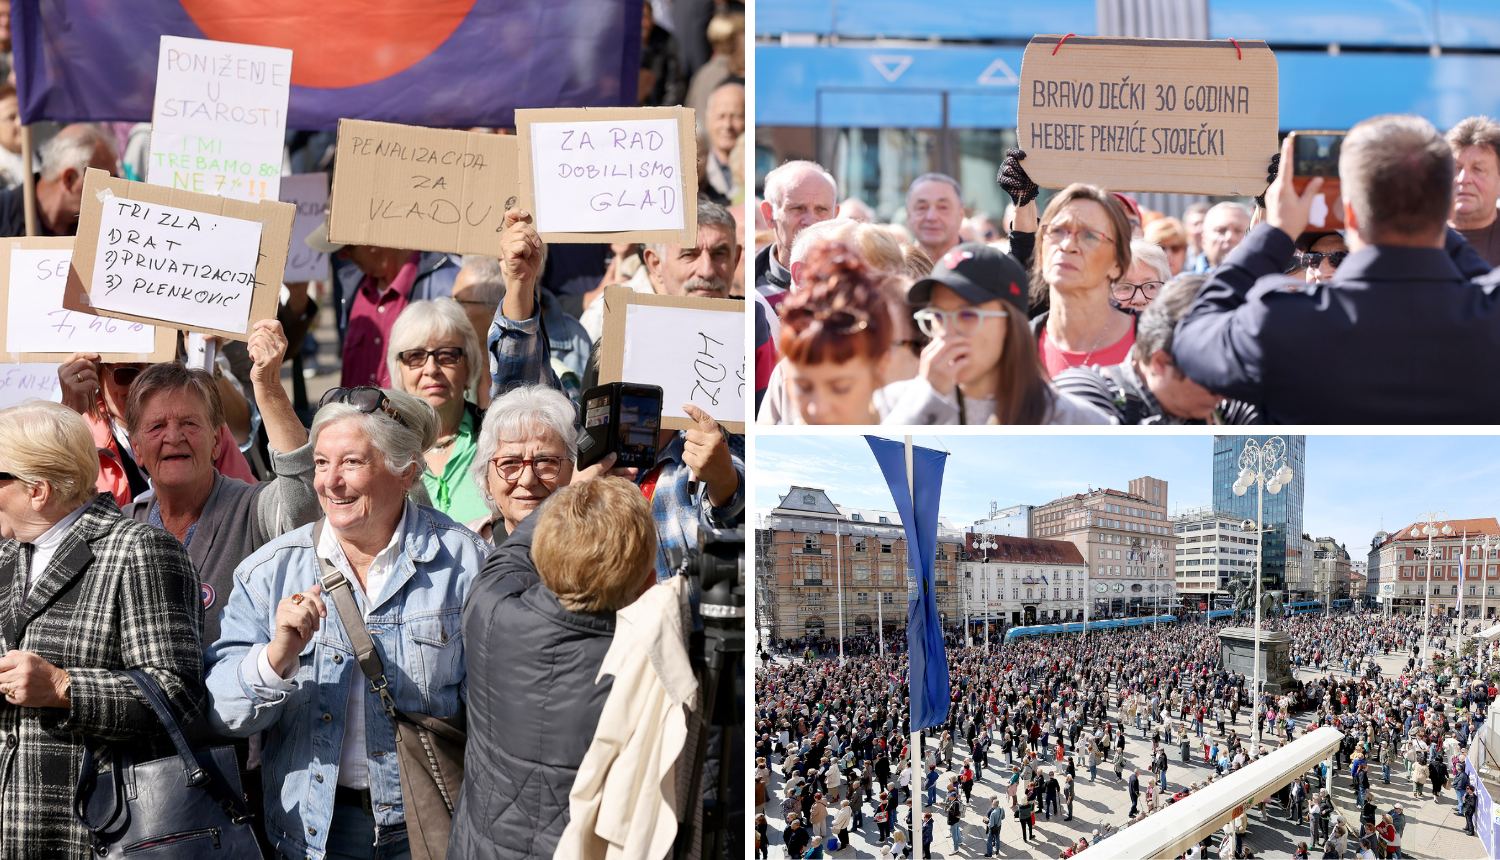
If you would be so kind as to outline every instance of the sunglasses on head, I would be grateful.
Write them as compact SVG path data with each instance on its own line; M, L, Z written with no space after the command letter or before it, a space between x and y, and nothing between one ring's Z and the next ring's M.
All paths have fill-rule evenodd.
M784 310L781 321L795 330L800 331L816 323L835 334L852 334L865 329L869 324L869 317L861 310L830 309L805 306Z
M351 388L338 387L331 389L323 395L319 402L319 409L332 403L345 403L366 414L372 414L378 411L383 412L401 425L410 429L410 426L395 408L384 392L379 388L368 386L359 386Z
M142 368L130 366L118 366L110 369L109 374L114 384L122 388L128 388L139 375L143 372Z

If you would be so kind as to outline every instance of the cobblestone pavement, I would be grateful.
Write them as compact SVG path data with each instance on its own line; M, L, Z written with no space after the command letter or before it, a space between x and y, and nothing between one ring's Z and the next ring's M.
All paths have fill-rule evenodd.
M1124 776L1117 780L1111 766L1100 765L1096 780L1090 781L1086 764L1076 766L1074 816L1071 821L1055 815L1048 819L1038 806L1034 838L1028 843L1022 840L1021 828L1011 812L998 767L1005 763L997 743L991 746L990 766L977 781L961 825L961 844L955 849L943 811L924 807L935 814L930 857L984 857L985 847L984 821L992 798L999 797L1006 812L998 855L1005 858L1053 858L1080 838L1090 838L1105 823L1118 827L1125 823L1130 806L1126 783L1133 767L1142 769L1142 784L1149 772L1150 741L1132 727L1128 730ZM1450 787L1441 801L1414 799L1403 767L1393 767L1391 784L1381 784L1379 767L1373 773L1371 792L1381 813L1389 812L1393 802L1402 802L1408 821L1401 844L1404 857L1456 860L1485 857L1478 838L1463 835L1463 817L1453 813L1455 801ZM1259 811L1251 811L1246 839L1256 856L1266 858L1292 857L1297 841L1309 838L1306 823L1285 821L1285 811L1275 803L1267 804L1268 821L1261 821ZM1183 764L1177 745L1170 746L1166 788L1173 791L1208 779L1213 769L1203 762L1203 750L1195 735L1194 762ZM771 802L764 808L770 830L770 858L785 858L780 810L782 776L778 762L772 764ZM878 830L866 804L864 829L850 831L850 844L825 857L879 857ZM1353 790L1346 772L1334 779L1335 804L1356 822ZM1398 673L1405 660L1394 656L1378 660L1387 674ZM960 770L968 749L961 738L955 746L953 774ZM1248 712L1240 713L1246 720L1227 726L1246 739L1251 729ZM1046 762L1042 768L1058 767L1060 783L1067 762ZM1205 724L1205 736L1214 736L1212 723ZM1301 670L1298 677L1311 678L1314 673ZM939 777L940 790L947 782L946 774ZM1217 837L1211 855L1217 856ZM830 804L830 819L837 804ZM1171 814L1169 808L1154 814ZM1150 819L1136 826L1150 826Z

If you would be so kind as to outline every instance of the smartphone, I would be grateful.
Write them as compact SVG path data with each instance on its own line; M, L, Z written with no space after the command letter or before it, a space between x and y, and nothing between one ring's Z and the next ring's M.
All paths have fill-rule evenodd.
M1290 133L1293 143L1293 189L1301 194L1313 176L1324 177L1319 199L1314 201L1308 224L1308 232L1329 232L1346 228L1342 218L1343 212L1338 167L1342 144L1347 131L1294 131Z
M589 389L584 396L583 424L578 439L579 454L578 467L585 468L598 462L611 453L617 454L616 468L650 468L655 465L657 454L657 441L661 423L663 392L660 386L615 382Z

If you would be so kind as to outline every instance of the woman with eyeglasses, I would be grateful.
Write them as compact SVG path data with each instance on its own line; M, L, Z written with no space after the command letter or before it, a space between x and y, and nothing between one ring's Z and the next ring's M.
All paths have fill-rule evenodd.
M1033 305L1047 304L1047 310L1033 318L1030 326L1047 373L1053 376L1071 367L1117 364L1125 360L1134 342L1134 315L1111 303L1113 285L1126 278L1131 268L1131 227L1124 208L1115 195L1092 185L1074 183L1052 198L1039 221L1037 250L1032 259Z
M478 436L484 413L476 404L475 394L488 365L480 338L462 307L450 298L410 303L393 325L388 343L387 364L394 388L425 399L437 413L441 428L435 445L423 454L427 468L421 476L432 506L461 523L486 517L490 513L478 486L470 477L470 468L476 457Z
M1171 279L1167 254L1162 248L1148 241L1137 239L1130 242L1132 261L1126 276L1111 287L1111 295L1120 306L1138 312L1142 311L1154 301L1164 283Z
M360 387L331 389L316 414L311 431L315 487L323 518L267 544L238 565L220 636L206 656L211 722L216 730L236 737L262 736L260 751L266 795L266 836L278 857L395 858L408 856L407 819L413 812L404 805L393 717L384 702L403 712L445 719L459 716L465 700L466 666L460 615L472 581L483 564L490 547L449 517L410 498L440 429L436 413L427 401L401 391ZM383 687L368 679L356 658L350 632L357 624L368 628L383 674ZM351 617L339 611L340 595L352 602Z
M1342 235L1333 233L1304 233L1297 241L1297 251L1294 255L1288 274L1294 277L1299 277L1306 283L1324 283L1331 280L1337 268L1349 254L1349 249Z
M874 403L885 424L1108 424L1110 419L1092 407L1053 388L1045 376L1026 322L1027 277L1014 258L990 246L967 242L955 247L938 260L928 276L916 282L908 293L908 304L922 308L913 314L921 329L931 340L922 350L918 377L894 383L877 392Z
M1181 222L1174 217L1166 216L1152 221L1144 227L1144 239L1161 247L1167 254L1169 276L1163 279L1168 281L1182 272L1185 264L1188 245L1187 233Z

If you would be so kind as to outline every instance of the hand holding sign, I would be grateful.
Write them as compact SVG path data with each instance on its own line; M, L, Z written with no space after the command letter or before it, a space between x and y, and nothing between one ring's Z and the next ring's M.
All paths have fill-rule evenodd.
M1266 220L1270 225L1281 230L1294 240L1306 229L1315 198L1321 199L1319 193L1323 183L1322 177L1312 177L1300 197L1293 186L1294 160L1292 156L1293 139L1289 136L1283 143L1280 164L1283 168L1265 192Z
M81 414L93 413L100 386L99 369L99 355L94 353L73 353L59 365L58 374L62 392L62 404Z
M683 461L690 469L695 479L706 484L710 503L717 507L729 503L738 487L738 478L724 433L716 421L707 412L689 403L681 407L696 423L695 427L686 431Z
M531 215L523 209L514 209L506 212L504 230L502 234L500 263L506 290L502 310L506 318L518 321L528 319L535 313L535 283L543 261L543 243L533 224Z
M274 319L258 320L254 325L247 347L248 353L253 362L251 373L252 382L256 384L279 383L281 366L288 344L279 321Z

